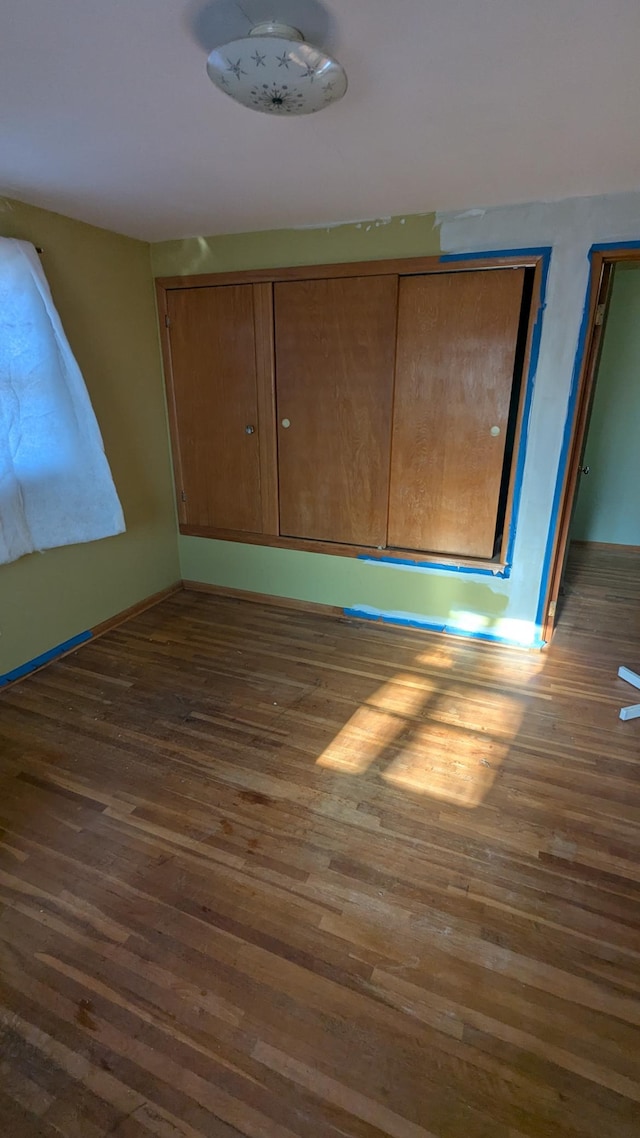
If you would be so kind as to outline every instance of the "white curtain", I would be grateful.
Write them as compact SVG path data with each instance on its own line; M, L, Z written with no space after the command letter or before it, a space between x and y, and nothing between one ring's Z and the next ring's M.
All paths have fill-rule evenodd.
M0 237L0 563L9 562L31 552L69 544L92 541L122 532L126 526L104 451L101 435L79 367L67 341L35 248L26 242Z

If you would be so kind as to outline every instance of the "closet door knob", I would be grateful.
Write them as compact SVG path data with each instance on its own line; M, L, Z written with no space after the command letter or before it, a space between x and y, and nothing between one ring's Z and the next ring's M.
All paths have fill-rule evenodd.
M248 436L252 434L256 431L254 426L249 424L249 425L245 426L245 432Z
M500 427L496 425L495 425L491 427L490 432L491 436L495 437L499 436L500 432Z
M290 425L290 421L288 418L284 418L283 420L282 418L282 427L285 428L289 428L291 424Z

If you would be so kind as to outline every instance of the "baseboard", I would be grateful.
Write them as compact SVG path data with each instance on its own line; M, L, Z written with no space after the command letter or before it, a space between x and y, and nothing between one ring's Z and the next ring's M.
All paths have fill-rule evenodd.
M338 606L296 599L283 596L267 594L190 580L183 580L182 585L185 590L205 593L233 599L307 612L344 617L344 610Z
M92 638L92 632L88 630L67 640L19 666L0 676L0 689L4 688L19 682L27 676L70 653Z
M183 589L182 582L178 581L172 585L158 592L120 612L91 629L91 638L96 638L163 601Z
M520 651L538 650L544 645L538 639L530 644L523 644L489 633L463 631L447 626L446 622L435 622L417 614L411 617L369 609L363 606L348 608L243 590L191 580L182 580L184 590L205 593L215 596L292 610L339 617L347 621L372 621L380 624L442 635L460 640L481 642Z
M101 636L127 621L162 602L183 589L263 605L351 620L373 619L388 624L397 624L447 636L453 635L453 630L429 622L421 617L411 620L397 620L390 614L365 614L357 609L349 610L336 606L270 594L266 594L196 581L182 580L125 609L90 629L68 640L0 677L0 688L19 682L27 676L74 651L84 643ZM510 641L489 635L472 635L464 635L464 639L480 639L511 647ZM612 548L640 549L638 547L617 547ZM462 635L456 632L456 639Z
M182 582L177 582L118 613L104 622L67 640L20 666L0 676L0 689L19 682L23 679L51 663L60 659L74 651L83 644L102 635L126 621L161 602L182 589Z

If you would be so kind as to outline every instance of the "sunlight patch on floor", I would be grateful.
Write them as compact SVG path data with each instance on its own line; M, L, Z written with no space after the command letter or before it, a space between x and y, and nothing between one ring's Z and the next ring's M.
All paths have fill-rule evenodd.
M438 645L427 651L419 653L415 658L415 664L426 667L435 666L440 670L451 669L454 663L452 653L446 650ZM434 634L434 639L445 641L446 639L439 634Z
M358 708L316 761L318 766L351 775L362 775L378 763L380 777L390 785L468 808L478 807L492 785L521 725L525 705L524 698L500 693L487 686L452 683L448 676L444 690L420 676L402 673L383 685Z
M417 714L434 691L436 685L412 674L400 674L391 681L380 687L352 716L317 760L317 765L351 774L360 774L367 770L387 745L393 742L406 725L406 717Z
M467 699L446 696L442 704L429 715L428 723L415 729L409 742L381 775L384 780L396 786L444 800L450 803L470 808L480 805L492 785L518 731L524 712L524 702L515 698L491 693L486 702L468 704Z

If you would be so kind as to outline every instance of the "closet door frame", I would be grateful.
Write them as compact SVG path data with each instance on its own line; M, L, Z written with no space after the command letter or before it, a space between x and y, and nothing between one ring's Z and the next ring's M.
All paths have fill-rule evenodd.
M173 391L167 297L172 289L202 288L235 284L271 285L277 282L385 275L403 276L513 268L533 269L533 283L514 441L501 546L494 559L455 557L424 551L381 550L337 543L278 536L277 457L275 442L267 446L261 460L261 468L270 504L264 514L263 532L255 533L197 527L187 524L177 490L180 534L278 547L400 562L469 568L503 576L508 575L512 556L520 488L524 463L523 424L529 412L532 392L532 361L539 333L544 284L551 250L541 249L487 254L461 254L250 270L156 278L156 292L163 362L168 396L168 412L176 488L181 485L180 447ZM259 405L272 417L275 432L275 374L271 291L269 287L261 292L262 347L257 344Z

